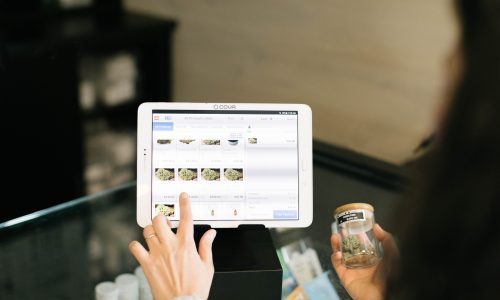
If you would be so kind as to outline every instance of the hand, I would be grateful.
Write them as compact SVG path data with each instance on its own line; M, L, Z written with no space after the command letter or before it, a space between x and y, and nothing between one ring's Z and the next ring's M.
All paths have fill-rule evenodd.
M388 273L395 267L399 260L399 252L391 234L385 231L376 223L373 229L376 237L382 244L384 251L384 257L374 266L363 268L346 268L342 262L341 241L339 234L332 234L331 239L333 253L331 257L333 266L343 285L351 297L356 300L374 300L383 299L385 295L385 289Z
M130 250L141 265L152 290L153 295L156 300L169 300L175 297L186 296L197 296L207 300L214 273L214 269L212 257L212 244L216 234L216 230L210 229L201 238L198 252L193 238L194 231L189 196L185 193L181 193L179 201L180 205L180 220L176 235L172 232L170 222L164 215L157 215L153 220L153 224L145 227L143 233L149 248L149 253L138 241L132 241L129 246Z

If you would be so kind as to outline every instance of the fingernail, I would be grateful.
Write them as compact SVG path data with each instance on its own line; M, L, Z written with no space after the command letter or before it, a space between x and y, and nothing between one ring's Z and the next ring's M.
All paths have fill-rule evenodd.
M212 232L210 236L211 241L213 241L215 238L217 234L217 231L213 229L211 229Z
M187 199L189 197L187 193L183 192L182 192L180 196L182 200L183 199Z

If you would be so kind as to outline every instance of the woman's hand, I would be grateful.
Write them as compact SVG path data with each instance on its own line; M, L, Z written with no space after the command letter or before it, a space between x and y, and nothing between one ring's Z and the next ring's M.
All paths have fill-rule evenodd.
M391 234L385 231L377 224L374 227L374 233L377 239L381 242L384 249L384 257L377 265L365 268L346 268L342 261L341 242L339 234L332 234L331 239L333 253L331 257L333 266L343 285L347 291L354 300L374 300L383 299L385 294L385 288L388 275L392 268L396 267L399 260L399 252Z
M153 295L156 300L169 300L175 297L186 296L197 296L207 300L214 273L214 268L212 258L212 244L216 234L215 230L211 229L206 232L201 239L198 252L193 238L194 231L189 196L184 192L180 196L180 222L176 234L172 233L170 221L163 215L157 215L153 220L153 224L145 227L143 233L149 248L149 253L138 241L132 241L129 246L130 250L142 267L152 290Z

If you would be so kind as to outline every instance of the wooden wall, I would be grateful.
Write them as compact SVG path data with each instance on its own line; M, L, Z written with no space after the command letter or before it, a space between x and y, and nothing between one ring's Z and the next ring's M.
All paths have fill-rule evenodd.
M389 161L398 163L410 158L413 149L432 128L432 114L439 100L444 77L443 62L446 53L452 47L456 35L455 22L450 0L235 0L125 0L127 9L158 16L176 18L179 23L175 39L174 60L174 96L177 101L254 102L286 102L307 103L312 107L314 118L314 136L318 139L346 147Z

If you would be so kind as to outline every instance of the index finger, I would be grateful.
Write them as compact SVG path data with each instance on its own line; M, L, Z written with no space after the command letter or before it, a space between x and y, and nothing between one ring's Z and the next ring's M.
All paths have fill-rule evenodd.
M178 228L177 234L182 237L193 238L194 232L193 224L193 220L191 208L191 203L188 194L184 192L180 194L179 204L180 202L180 220Z
M347 269L346 268L342 262L342 253L340 250L340 236L337 234L332 234L331 238L332 250L333 248L333 253L331 256L331 261L334 268L340 280L343 282L344 276L345 273Z
M339 252L341 248L341 244L340 235L337 233L335 233L331 235L331 244L333 252L334 253Z

